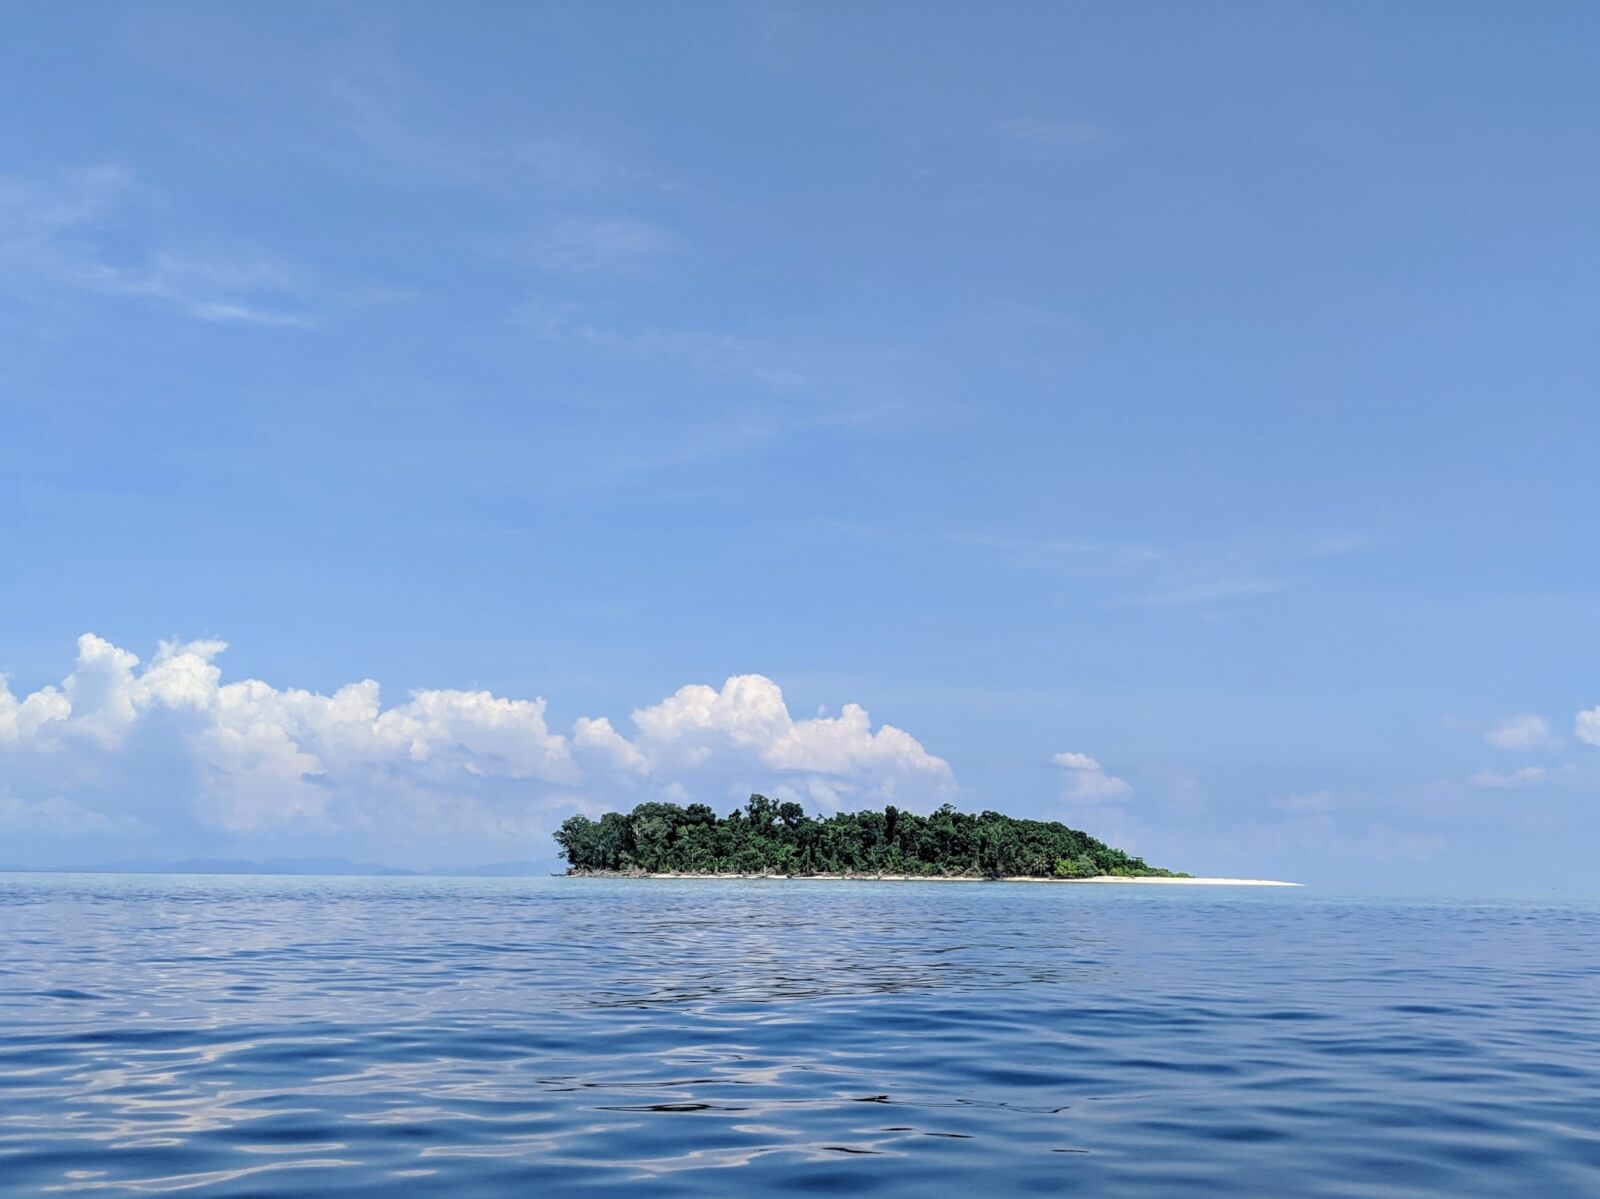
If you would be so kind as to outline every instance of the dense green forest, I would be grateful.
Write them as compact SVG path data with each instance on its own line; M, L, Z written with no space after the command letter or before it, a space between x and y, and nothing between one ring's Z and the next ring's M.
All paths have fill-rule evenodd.
M889 806L882 811L846 812L814 820L795 802L778 802L758 793L724 819L705 804L643 803L628 814L606 813L597 821L579 815L566 820L555 834L572 872L839 873L993 877L1014 876L1077 878L1099 875L1174 876L1061 823L1013 818L989 811L977 815L959 812L947 804L927 818Z

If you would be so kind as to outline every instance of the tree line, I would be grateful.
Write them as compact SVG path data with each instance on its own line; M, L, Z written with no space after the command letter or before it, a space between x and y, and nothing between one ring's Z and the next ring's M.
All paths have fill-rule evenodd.
M764 873L783 874L832 873L991 877L1175 876L1059 822L1019 819L992 812L964 813L947 804L925 817L890 806L880 811L841 812L822 819L811 818L797 802L779 802L758 793L723 819L706 804L641 803L629 813L608 812L596 820L574 815L554 833L573 873L602 872Z

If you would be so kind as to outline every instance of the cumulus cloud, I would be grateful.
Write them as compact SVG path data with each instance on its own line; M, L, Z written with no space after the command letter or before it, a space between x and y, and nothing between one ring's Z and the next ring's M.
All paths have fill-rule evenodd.
M76 665L61 683L17 697L0 677L0 783L65 778L96 799L116 800L131 771L117 766L145 755L182 767L163 784L181 792L188 818L237 835L276 830L378 829L421 837L444 830L520 839L547 828L555 811L630 804L651 797L727 802L762 789L830 807L891 799L908 807L932 807L955 790L950 767L900 728L873 725L865 708L848 703L838 716L794 720L777 683L758 674L729 678L720 689L694 684L633 713L631 737L603 717L580 717L567 735L548 726L546 700L508 698L481 691L416 689L405 701L385 707L378 683L368 678L324 694L247 679L225 683L217 661L227 644L215 640L163 643L149 662L91 633L79 638ZM0 821L37 830L65 831L93 822L94 811L78 799L7 794Z
M1519 714L1504 717L1493 723L1485 733L1485 739L1490 745L1500 749L1519 751L1540 749L1551 746L1555 740L1548 722L1541 716L1534 714Z
M672 779L713 767L728 779L785 778L792 792L824 808L838 808L856 800L895 801L914 809L954 791L954 780L947 762L928 753L912 735L887 724L873 731L868 712L858 704L845 704L839 716L793 720L778 684L758 674L730 677L719 690L705 685L687 685L660 703L633 712L638 733L633 745L653 774ZM733 791L748 790L742 781L729 783Z
M1600 707L1579 712L1575 718L1574 733L1579 740L1588 745L1600 747Z
M1482 789L1513 789L1531 786L1540 782L1547 776L1547 771L1540 767L1529 766L1508 772L1498 772L1490 770L1483 770L1472 775L1469 781L1472 786Z
M1065 771L1063 797L1070 802L1098 802L1119 799L1131 793L1132 787L1123 779L1107 774L1098 762L1087 754L1075 752L1064 752L1054 755L1052 761Z

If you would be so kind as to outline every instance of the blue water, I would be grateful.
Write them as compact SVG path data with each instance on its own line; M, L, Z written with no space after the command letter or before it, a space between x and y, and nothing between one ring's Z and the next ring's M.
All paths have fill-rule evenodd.
M1284 891L927 884L0 875L0 1194L522 1196L625 1192L690 1196L826 1193L907 1196L1060 1193L1100 1196L1598 1196L1600 1185L1600 907L1355 900Z

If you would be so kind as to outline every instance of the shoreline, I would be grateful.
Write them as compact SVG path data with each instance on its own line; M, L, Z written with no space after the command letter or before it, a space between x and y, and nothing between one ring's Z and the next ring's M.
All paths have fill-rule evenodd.
M1006 883L1099 885L1114 884L1212 886L1300 887L1305 884L1277 880L1207 877L1118 876L1107 875L1078 878L1056 878L1032 876L1008 876L989 878L977 876L819 873L813 874L652 872L629 873L617 872L573 872L557 877L674 880L767 880L776 881L973 883L1000 882Z

